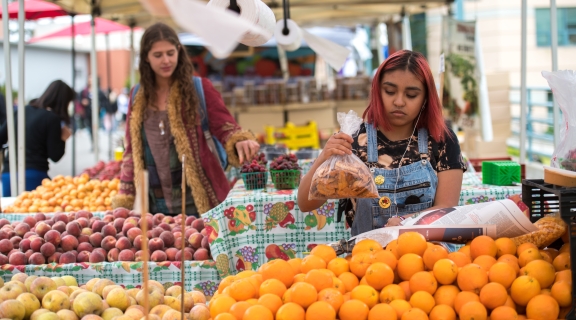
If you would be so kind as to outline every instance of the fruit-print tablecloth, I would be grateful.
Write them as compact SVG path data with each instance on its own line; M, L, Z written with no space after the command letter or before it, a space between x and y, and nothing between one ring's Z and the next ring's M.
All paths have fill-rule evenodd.
M5 282L9 281L14 274L24 272L29 275L55 277L67 275L75 277L79 285L84 284L94 278L104 278L112 281L127 288L141 287L143 283L142 262L104 262L100 263L84 263L32 265L21 266L5 265L0 266L0 275ZM212 296L217 289L220 279L215 264L213 260L185 262L185 289L189 291L194 289L201 291L208 297ZM149 262L149 279L162 283L166 288L175 285L181 285L180 262Z
M205 227L209 229L209 236L211 252L221 277L244 270L256 270L264 263L273 259L287 259L297 257L303 257L314 245L333 242L350 238L350 231L345 225L344 221L337 223L335 219L338 205L337 201L329 201L319 209L309 213L300 211L297 205L297 190L276 190L270 184L267 189L247 191L241 179L236 184L224 202L210 211L203 215L205 222Z
M513 195L520 195L522 191L521 185L511 186L501 186L482 184L481 173L465 172L462 185L459 202L460 206L466 205L506 199Z

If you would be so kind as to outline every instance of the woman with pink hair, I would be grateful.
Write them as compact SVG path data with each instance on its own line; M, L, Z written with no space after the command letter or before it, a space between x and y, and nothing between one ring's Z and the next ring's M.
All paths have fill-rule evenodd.
M378 69L373 79L369 104L363 115L365 121L355 138L343 133L337 133L329 139L323 151L308 173L302 180L298 192L298 204L302 212L311 211L321 206L324 201L309 200L308 196L312 178L317 168L333 155L356 154L370 169L379 191L379 199L346 199L340 201L339 214L344 211L348 223L352 229L352 236L377 228L400 225L405 218L424 210L456 206L459 199L463 173L467 169L463 160L456 135L446 126L442 114L442 109L430 68L424 56L417 52L402 50L396 52L386 59Z

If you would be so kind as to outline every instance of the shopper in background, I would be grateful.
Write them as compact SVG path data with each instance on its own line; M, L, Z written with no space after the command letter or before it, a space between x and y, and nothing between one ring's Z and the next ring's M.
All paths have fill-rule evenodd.
M90 139L92 144L93 142L92 111L92 82L91 75L88 75L87 85L80 93L78 99L79 105L76 112L80 111L79 112L80 119L84 127L86 127L90 135L91 139ZM98 114L100 118L101 110L106 110L110 104L106 94L98 87L98 91L99 109ZM98 127L101 127L101 122L99 117L99 124ZM92 148L93 151L93 145Z
M49 166L48 159L56 162L61 159L65 151L65 141L71 136L70 121L68 107L74 98L74 91L61 80L56 80L50 84L42 96L31 104L25 107L26 116L25 121L26 126L25 130L26 168L25 190L30 191L41 185L43 179L49 178L48 173ZM10 189L10 181L11 177L9 171L8 155L6 154L4 160L2 177L3 193L4 198L11 196ZM7 144L8 136L7 124L4 123L0 128L0 144ZM15 133L19 132L16 126Z

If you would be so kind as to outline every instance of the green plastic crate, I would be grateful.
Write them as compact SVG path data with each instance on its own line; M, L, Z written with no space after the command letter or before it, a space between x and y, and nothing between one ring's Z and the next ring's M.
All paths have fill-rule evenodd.
M502 186L511 185L521 182L521 166L517 162L511 161L483 161L482 164L482 182L486 184Z

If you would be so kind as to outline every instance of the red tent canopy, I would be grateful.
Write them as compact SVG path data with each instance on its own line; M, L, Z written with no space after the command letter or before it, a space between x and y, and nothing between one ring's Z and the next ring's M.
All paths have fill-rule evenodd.
M106 34L114 32L123 31L129 31L130 27L108 20L101 18L95 18L95 34ZM50 34L32 38L29 42L31 43L51 38L62 37L72 37L72 27L70 26ZM87 35L91 34L91 20L86 22L78 23L74 25L74 35Z
M26 0L24 4L25 8L25 20L36 20L42 18L51 18L55 17L68 15L68 13L58 5L49 2L38 0ZM18 17L19 1L14 1L8 5L9 19L17 19ZM0 6L0 19L3 15L2 9Z

